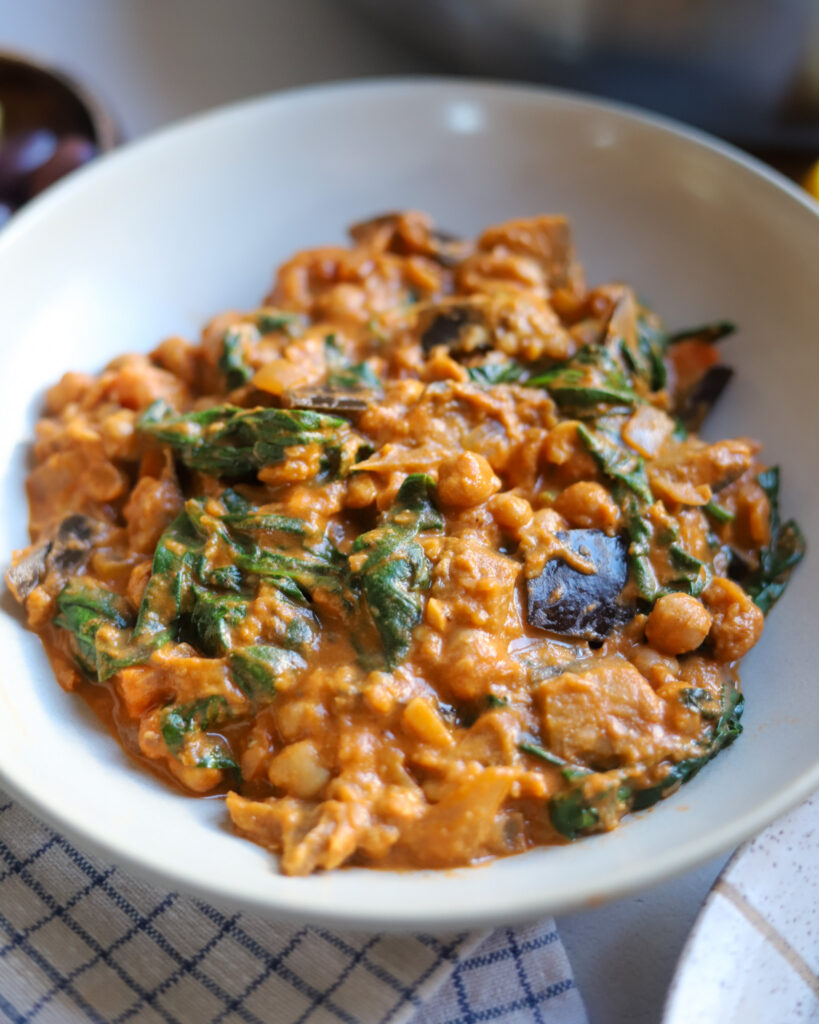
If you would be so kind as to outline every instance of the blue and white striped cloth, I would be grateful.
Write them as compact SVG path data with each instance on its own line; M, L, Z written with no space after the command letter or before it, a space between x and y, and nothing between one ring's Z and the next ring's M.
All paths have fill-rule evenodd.
M0 792L0 1021L21 1024L358 1024L524 1024L586 1024L586 1016L553 921L492 932L410 936L366 935L276 924L249 914L230 914L180 894L164 892L78 850Z

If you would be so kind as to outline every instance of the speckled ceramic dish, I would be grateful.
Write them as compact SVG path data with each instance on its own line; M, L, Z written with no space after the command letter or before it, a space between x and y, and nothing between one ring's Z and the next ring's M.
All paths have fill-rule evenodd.
M3 467L0 554L26 543L25 458L44 389L67 369L94 370L124 350L148 351L170 333L194 336L205 318L227 308L253 308L268 288L274 267L295 250L341 239L345 225L381 211L413 207L427 210L451 231L464 234L513 216L557 211L570 216L590 281L627 280L673 325L729 318L741 326L723 349L737 373L706 430L707 437L760 436L768 460L783 465L783 509L799 518L809 543L819 536L819 478L815 472L819 417L819 208L778 175L707 137L618 107L534 88L463 82L393 80L317 88L265 98L202 117L113 154L55 187L14 219L0 237L0 463ZM443 928L529 918L638 890L743 841L819 786L819 702L815 699L815 622L819 585L809 554L742 670L747 704L744 736L677 794L609 834L448 873L343 870L310 878L282 877L267 853L231 833L221 800L195 800L172 791L132 762L82 703L59 689L38 638L26 631L8 599L0 619L0 780L12 793L78 841L170 888L183 888L216 902L295 919L377 928Z
M711 891L684 950L668 998L663 1024L764 1024L819 1020L819 794L777 822L734 855Z

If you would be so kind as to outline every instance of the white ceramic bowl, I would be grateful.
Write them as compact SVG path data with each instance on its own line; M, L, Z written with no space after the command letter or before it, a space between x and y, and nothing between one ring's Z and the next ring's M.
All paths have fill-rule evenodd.
M621 108L536 89L464 82L394 80L309 89L247 103L197 119L107 157L49 192L0 234L0 437L3 471L0 552L26 543L24 488L25 456L43 389L68 368L92 370L123 350L148 350L167 333L195 334L205 318L227 307L253 307L265 292L276 264L297 248L341 239L346 224L384 210L410 206L428 210L448 229L469 234L502 218L556 210L569 214L591 282L624 278L676 326L727 316L742 325L724 352L739 372L707 429L713 437L748 434L764 439L768 459L784 466L784 509L799 516L809 540L819 536L819 360L819 220L816 207L782 179L711 139ZM677 795L610 834L469 869L436 873L338 872L311 878L282 878L267 852L231 834L220 800L195 800L172 792L132 763L81 702L59 690L37 638L23 629L8 599L0 619L0 772L7 788L59 828L132 870L213 900L284 917L378 928L451 927L519 919L586 904L642 888L744 839L819 785L819 710L813 642L819 594L810 558L769 620L764 639L745 663L746 734Z

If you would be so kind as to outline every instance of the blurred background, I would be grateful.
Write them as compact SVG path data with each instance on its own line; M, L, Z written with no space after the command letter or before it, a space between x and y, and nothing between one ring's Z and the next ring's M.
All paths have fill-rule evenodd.
M660 111L748 145L818 148L819 144L819 3L809 0L507 0L356 0L356 5L386 27L395 38L413 44L446 67L476 73L535 80L623 100Z
M799 179L819 152L819 0L359 0L0 0L0 147L0 223L31 196L114 144L195 112L239 98L305 83L378 74L463 73L543 82L634 103L687 121L746 147ZM15 59L28 56L34 67Z

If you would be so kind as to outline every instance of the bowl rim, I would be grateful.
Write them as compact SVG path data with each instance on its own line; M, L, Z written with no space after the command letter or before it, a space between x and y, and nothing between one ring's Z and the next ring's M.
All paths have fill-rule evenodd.
M198 883L156 860L149 862L108 838L101 827L79 823L50 805L22 781L8 777L0 763L0 782L10 794L80 845L163 887L181 890L213 903L283 920L340 925L350 928L404 931L421 927L447 929L526 920L612 900L649 887L696 866L749 838L819 788L819 757L816 763L763 803L707 834L654 857L648 864L621 866L603 880L569 887L561 894L539 898L536 891L507 904L473 908L452 915L443 906L435 917L406 905L365 908L349 905L335 907L303 906L299 887L285 893L261 893L254 900L224 883ZM565 107L590 114L602 112L685 142L759 178L819 221L819 204L781 174L730 144L674 120L619 102L594 98L572 91L525 84L455 76L387 76L317 84L265 94L198 113L127 144L67 177L29 204L0 233L0 254L16 244L16 238L49 216L52 208L71 200L71 194L92 188L96 178L116 173L118 165L136 153L145 154L162 148L169 139L178 139L235 117L246 117L263 108L308 107L330 98L348 101L364 93L450 93L459 99L505 97L513 101ZM475 871L473 867L450 872Z

